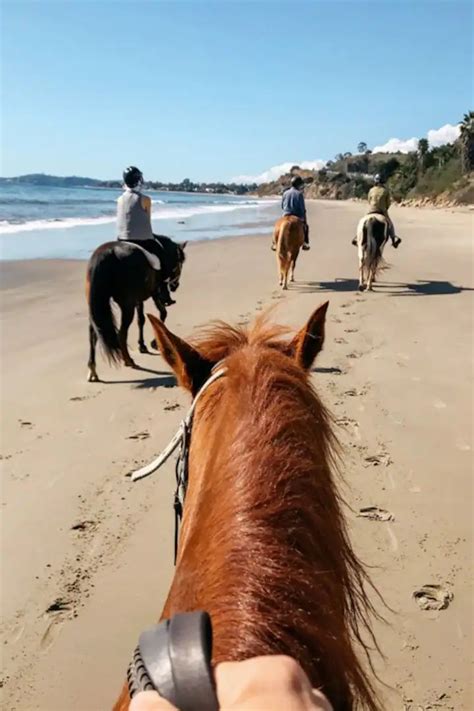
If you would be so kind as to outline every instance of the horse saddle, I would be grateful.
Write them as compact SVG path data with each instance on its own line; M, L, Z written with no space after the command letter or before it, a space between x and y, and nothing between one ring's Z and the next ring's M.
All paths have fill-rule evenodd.
M131 698L140 691L155 689L160 695L182 711L217 711L218 707L211 667L212 645L212 627L209 615L203 611L175 614L170 620L165 620L142 633L131 663L128 670L128 685Z
M126 240L121 240L121 242L133 247L139 250L144 254L152 268L158 271L162 270L161 262L158 256L150 252L143 247L139 245L135 242L130 242Z

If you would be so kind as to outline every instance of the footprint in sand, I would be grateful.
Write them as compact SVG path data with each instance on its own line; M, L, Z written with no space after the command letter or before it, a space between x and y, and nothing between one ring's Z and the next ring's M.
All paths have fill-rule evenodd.
M77 523L72 526L71 525L71 530L74 531L82 532L86 532L96 528L97 524L95 521L91 520L86 520Z
M358 517L361 517L376 521L395 521L394 517L392 513L382 508L375 506L367 506L359 509Z
M164 410L167 411L173 411L181 408L181 405L178 403L169 403L164 406Z
M54 615L69 611L72 609L72 603L70 600L63 598L58 598L46 609L45 614L50 615Z
M427 584L414 591L413 596L421 610L443 610L447 608L454 598L453 592L443 585L437 584Z
M128 436L127 439L138 440L144 440L150 437L150 433L149 432L145 430L146 431L139 432L135 434Z
M32 422L30 421L20 419L18 420L19 422L21 427L30 428L31 428L34 426Z
M358 331L358 329L356 328L347 328L349 329L344 329L344 332L347 333L357 333Z
M342 338L335 338L334 341L335 343L342 344L347 344L347 343L346 339Z
M367 466L370 464L377 466L381 465L387 467L393 462L390 457L386 452L382 452L375 455L371 455L364 458L364 461L367 462Z
M360 430L358 422L351 418L345 417L341 417L343 418L336 419L336 424L350 430L352 430L357 439L359 440L361 439Z
M89 394L81 396L74 396L69 398L69 401L74 402L79 402L87 400L92 399L98 396L103 391L99 391L95 390L93 394Z

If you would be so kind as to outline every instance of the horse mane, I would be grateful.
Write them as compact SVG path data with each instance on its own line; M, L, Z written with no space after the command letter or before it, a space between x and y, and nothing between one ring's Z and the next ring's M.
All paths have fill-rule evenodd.
M191 446L190 484L183 525L183 542L176 572L164 613L200 607L211 612L215 631L214 663L226 660L239 660L263 654L288 654L298 660L314 685L323 689L336 711L348 711L356 706L375 711L380 708L372 683L354 648L357 641L370 660L369 651L375 643L370 624L371 614L376 614L367 594L368 577L350 542L334 473L338 448L331 417L304 372L288 354L287 328L270 324L265 314L250 328L237 328L218 321L200 331L193 343L203 356L215 362L226 358L227 373L218 386L205 393L197 410ZM187 513L203 504L203 509L187 519Z

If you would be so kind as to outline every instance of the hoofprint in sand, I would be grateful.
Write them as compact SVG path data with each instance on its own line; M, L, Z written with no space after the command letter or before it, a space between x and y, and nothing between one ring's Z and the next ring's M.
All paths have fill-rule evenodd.
M352 509L347 511L356 547L393 612L385 613L389 624L375 627L387 662L377 661L378 674L391 688L381 687L385 709L473 708L468 657L472 648L470 590L471 395L472 321L471 219L469 213L408 209L390 211L403 242L397 253L388 246L384 256L393 265L370 294L357 294L357 251L350 243L363 205L317 202L309 205L312 249L298 260L295 285L284 295L275 286L275 259L267 236L191 245L176 306L170 308L169 325L183 335L214 317L244 324L265 307L277 304L277 319L297 326L318 303L330 298L325 349L314 373L314 384L335 416L343 446L343 494ZM86 384L87 318L83 293L84 262L36 262L2 263L2 392L4 419L2 437L3 480L2 577L4 700L5 708L79 711L108 708L117 694L139 631L154 621L172 576L173 534L173 461L169 461L155 477L132 486L129 472L152 459L171 438L189 403L158 355L133 354L146 370L112 369L100 361L102 383ZM443 610L421 609L412 593L431 591L436 595L455 594ZM137 332L132 328L128 342L134 348Z

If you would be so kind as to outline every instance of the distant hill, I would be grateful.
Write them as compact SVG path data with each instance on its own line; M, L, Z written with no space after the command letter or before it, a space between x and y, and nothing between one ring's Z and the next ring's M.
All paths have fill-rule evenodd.
M59 187L74 187L95 186L99 186L102 181L90 178L75 176L60 177L40 173L38 174L30 174L8 178L0 178L1 183L23 184Z
M293 176L300 175L306 184L305 195L310 198L341 199L357 198L364 199L373 183L373 176L378 172L385 179L393 200L401 203L474 204L474 111L464 115L459 138L454 143L430 148L427 139L420 139L417 151L406 153L372 153L364 143L359 144L357 154L339 154L322 169L318 171L302 169L295 165L290 172L274 181L258 187L256 194L260 196L279 195L288 187Z

